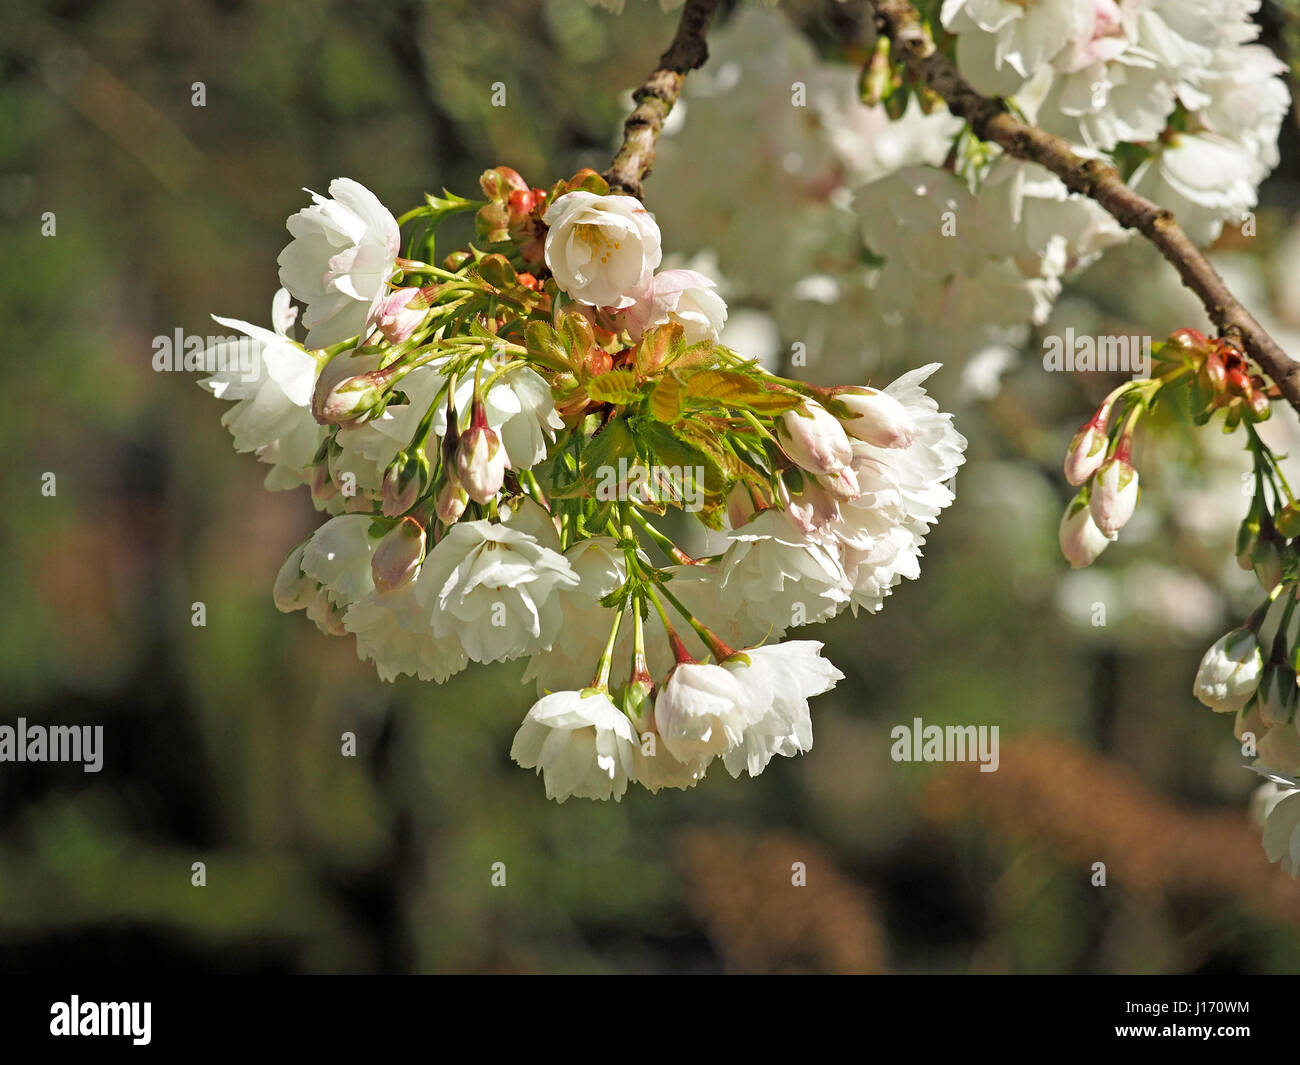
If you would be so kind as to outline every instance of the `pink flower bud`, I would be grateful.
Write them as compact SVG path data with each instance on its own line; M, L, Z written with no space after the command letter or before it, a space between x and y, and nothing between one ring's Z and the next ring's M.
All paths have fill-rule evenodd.
M1067 508L1060 524L1058 538L1062 553L1073 568L1087 567L1102 553L1111 541L1096 525L1092 518L1088 504L1082 497L1076 497Z
M321 424L349 425L364 422L382 410L386 402L386 388L389 375L377 371L344 378L322 395L319 390L313 401L313 414Z
M310 487L313 502L322 505L338 493L338 487L331 478L328 462L323 461L313 468Z
M750 489L744 482L738 482L732 489L728 496L727 503L727 516L729 525L733 529L739 529L749 521L757 511Z
M916 433L915 422L902 403L887 393L868 387L848 387L834 390L833 396L847 407L855 415L843 423L848 434L875 446L887 448L904 448L910 446Z
M1130 519L1136 507L1139 495L1139 478L1136 470L1127 458L1127 449L1122 443L1118 452L1101 466L1094 478L1089 503L1092 518L1099 530L1110 539L1115 539L1119 531Z
M429 469L427 459L421 449L414 456L401 451L385 471L381 492L382 512L385 516L398 517L406 513L416 502L429 479Z
M288 613L304 608L317 597L317 583L303 574L301 568L305 545L299 545L289 555L279 571L273 585L273 598L276 608L282 612Z
M814 474L835 475L852 461L852 448L841 422L815 401L805 400L801 407L781 415L777 423L777 434L780 445L790 459L803 469Z
M485 503L492 499L502 487L507 466L507 455L496 432L485 425L471 427L461 438L457 453L456 474L459 483L469 497L479 503Z
M1108 438L1104 428L1097 425L1094 421L1090 421L1080 428L1074 437L1067 451L1064 464L1064 471L1067 482L1075 487L1081 485L1091 478L1105 460L1108 443Z
M374 323L390 343L399 344L408 339L423 322L428 314L429 308L417 286L396 290L384 297L374 310Z
M438 495L435 505L435 510L440 521L447 525L454 524L464 513L468 500L468 496L455 479L449 477Z
M424 556L425 546L425 530L414 518L406 517L400 521L380 540L371 557L372 576L376 589L381 592L391 591L404 585L414 577Z

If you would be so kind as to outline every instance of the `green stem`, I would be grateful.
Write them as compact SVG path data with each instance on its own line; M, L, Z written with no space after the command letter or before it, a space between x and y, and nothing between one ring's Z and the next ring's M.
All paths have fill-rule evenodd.
M660 531L633 505L629 505L627 509L634 521L666 555L680 564L687 565L697 564L697 560L693 558L680 549L668 536Z
M696 661L686 648L674 628L664 607L652 585L645 585L644 589L647 596L657 613L668 638L678 664L692 663Z
M608 685L615 645L622 619L623 607L619 607L616 611L613 625L598 667L598 671L593 681L592 688L608 693Z
M685 619L700 637L719 663L733 656L736 652L727 645L702 623L664 586L660 585L659 590L668 601Z

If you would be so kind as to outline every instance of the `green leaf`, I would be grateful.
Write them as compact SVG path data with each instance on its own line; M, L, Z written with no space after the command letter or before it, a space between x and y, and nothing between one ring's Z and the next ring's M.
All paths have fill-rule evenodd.
M704 370L690 376L685 383L685 403L690 406L745 408L758 413L776 414L794 409L803 401L800 395L785 389L775 389L763 382L738 372L725 370Z
M614 369L592 378L587 384L587 394L596 401L625 405L633 403L640 399L640 395L634 374L628 369Z
M679 419L683 410L683 388L681 382L671 373L659 378L650 395L649 409L652 417L661 422L671 424Z
M575 310L567 310L561 314L559 324L559 334L563 340L564 346L569 353L571 365L577 366L582 364L588 351L595 345L595 337L590 323L584 315Z
M761 488L767 485L768 479L759 471L736 455L723 445L718 434L688 421L676 427L678 433L687 443L696 448L713 464L727 481L744 479Z
M677 431L658 421L648 420L636 422L635 435L647 462L664 468L697 469L701 470L704 490L711 494L719 494L726 488L725 475L711 455L680 435L680 426Z
M517 273L512 265L506 257L498 253L492 253L484 257L478 264L478 271L481 278L490 285L499 290L508 288L517 282Z
M527 351L532 358L549 368L559 371L573 371L566 349L559 335L548 323L538 320L529 321L525 329L525 342Z
M596 471L603 467L616 468L620 459L627 459L630 463L637 458L637 445L625 418L614 418L584 447L581 456L582 480L589 485Z
M645 331L635 352L634 365L638 378L645 379L658 376L682 354L684 330L681 325L676 323L668 323Z

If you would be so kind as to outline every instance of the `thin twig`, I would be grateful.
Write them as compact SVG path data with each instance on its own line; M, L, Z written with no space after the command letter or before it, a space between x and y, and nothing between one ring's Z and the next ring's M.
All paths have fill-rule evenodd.
M636 106L625 122L623 142L610 167L604 175L612 190L626 193L641 198L643 181L653 166L656 141L673 106L680 94L686 74L703 65L709 56L705 36L718 0L687 0L674 37L652 74L633 94Z
M1057 175L1070 190L1093 199L1126 228L1137 230L1150 241L1177 270L1184 284L1196 294L1221 335L1236 340L1268 375L1295 410L1300 411L1300 363L1290 357L1231 292L1216 270L1177 224L1172 213L1133 191L1112 165L1076 155L1068 141L1041 130L1010 113L1001 100L987 98L975 91L928 37L915 8L906 0L871 0L878 32L891 39L891 54L906 66L913 76L945 100L950 111L967 122L978 138L996 143L1015 158L1038 163Z

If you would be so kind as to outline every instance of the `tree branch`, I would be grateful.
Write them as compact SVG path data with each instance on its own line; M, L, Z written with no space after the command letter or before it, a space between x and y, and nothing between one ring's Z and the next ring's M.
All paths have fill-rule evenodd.
M620 191L641 198L643 181L653 166L656 141L673 106L679 97L686 74L703 65L708 56L705 34L719 0L687 0L672 42L660 58L658 66L633 95L636 106L625 122L622 145L604 176L613 191Z
M1126 184L1113 166L1076 155L1069 142L1027 123L1008 112L1002 100L987 98L976 92L926 34L916 10L908 0L870 0L878 33L891 39L891 54L908 68L912 75L944 99L952 113L965 120L978 138L996 143L1014 158L1035 162L1055 173L1071 191L1092 198L1126 228L1139 231L1176 268L1184 284L1195 293L1222 336L1236 340L1274 382L1293 408L1300 412L1300 363L1290 357L1235 297L1209 261L1180 228L1171 212L1142 197Z

